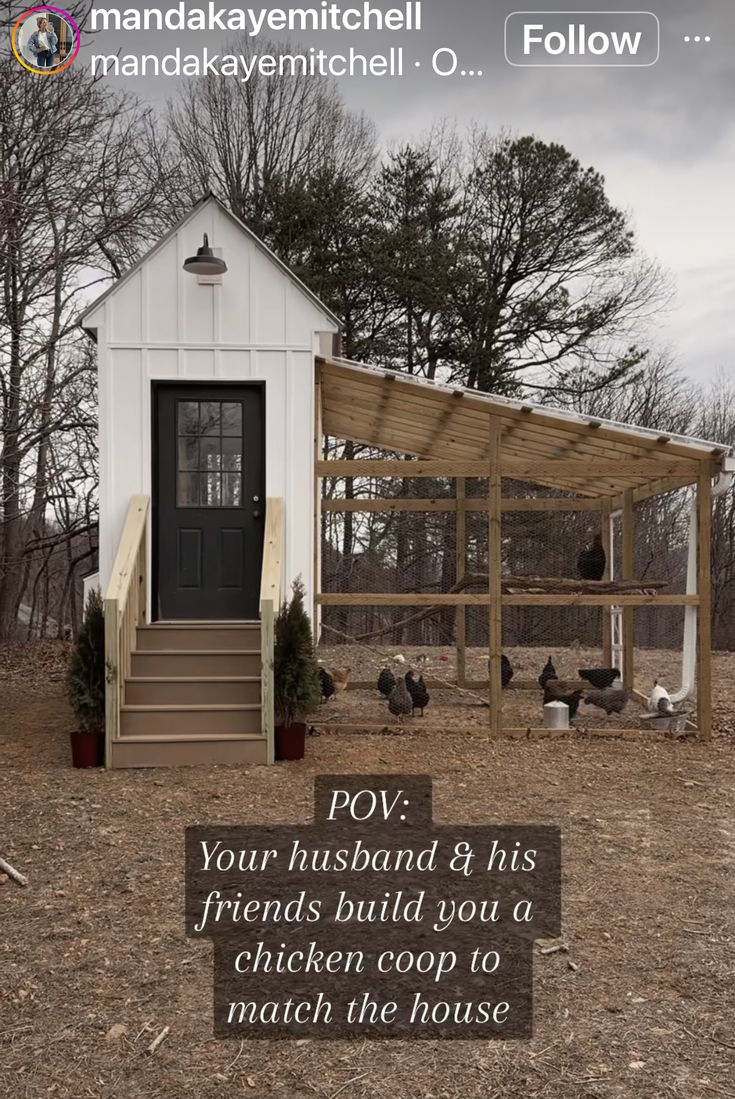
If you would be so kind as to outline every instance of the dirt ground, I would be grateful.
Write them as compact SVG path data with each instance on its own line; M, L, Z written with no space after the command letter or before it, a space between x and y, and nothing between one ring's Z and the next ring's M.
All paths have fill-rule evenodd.
M0 884L0 1095L9 1099L167 1099L248 1096L294 1099L500 1099L612 1099L703 1099L735 1096L734 905L735 805L735 655L717 655L715 662L716 737L711 744L665 740L644 742L576 736L567 740L490 742L483 736L430 730L438 721L392 736L327 733L309 739L304 762L265 767L122 772L72 770L67 736L73 720L63 700L63 647L46 644L0 650L0 854L30 877L28 888ZM212 1036L212 962L210 945L185 938L183 927L183 829L188 823L309 822L315 773L432 772L436 818L446 822L541 822L562 826L564 865L563 937L569 951L535 958L535 1037L531 1042L217 1041ZM348 695L333 701L335 716L353 714L359 700ZM171 1032L153 1055L145 1051L165 1025Z
M350 690L324 706L316 716L331 729L363 723L369 726L385 725L388 732L400 722L389 713L386 701L377 690L378 675L383 667L389 667L398 676L412 668L415 675L422 674L426 680L447 686L432 687L429 705L422 720L418 714L403 723L406 727L467 731L472 735L486 735L490 712L482 703L488 691L458 690L456 686L456 652L450 647L411 648L382 648L348 645L337 647L320 646L318 656L325 668L349 669L353 688L355 679L375 685L368 689ZM510 689L503 692L503 728L521 730L543 726L543 697L539 689L515 690L519 681L535 683L550 657L561 681L578 681L578 670L602 666L600 651L580 648L557 650L550 654L547 649L525 647L505 649L514 673ZM647 696L657 680L673 693L681 683L681 653L669 650L640 650L635 653L636 688ZM646 722L640 719L646 707L632 699L623 713L607 715L597 707L581 702L573 727L581 736L588 730L607 730L615 736L618 730L646 729ZM470 647L466 657L466 679L476 682L488 680L487 650ZM696 723L696 696L676 707Z

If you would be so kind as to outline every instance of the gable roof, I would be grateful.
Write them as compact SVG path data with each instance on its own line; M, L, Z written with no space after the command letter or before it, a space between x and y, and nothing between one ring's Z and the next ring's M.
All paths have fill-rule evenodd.
M489 455L488 418L497 415L502 423L502 455L508 469L528 467L529 475L515 478L585 496L614 499L629 488L642 500L660 483L662 491L694 483L705 468L717 472L735 472L732 448L712 442L615 422L570 411L467 389L347 360L334 358L318 360L322 395L322 426L324 433L420 458L463 463L486 463ZM568 463L587 461L590 470L582 478Z
M95 334L96 328L87 326L86 319L96 310L142 267L147 261L166 245L171 238L203 209L210 204L216 205L249 239L289 280L339 331L342 323L336 316L290 269L248 226L226 207L224 203L211 192L205 195L160 239L127 271L90 304L84 310L79 319L79 323L89 334Z

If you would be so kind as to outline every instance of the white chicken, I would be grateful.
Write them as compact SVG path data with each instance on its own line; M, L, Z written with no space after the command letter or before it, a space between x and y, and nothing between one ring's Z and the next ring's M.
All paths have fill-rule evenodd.
M657 714L669 714L673 713L673 704L667 690L655 680L653 688L648 700L648 709L650 713Z

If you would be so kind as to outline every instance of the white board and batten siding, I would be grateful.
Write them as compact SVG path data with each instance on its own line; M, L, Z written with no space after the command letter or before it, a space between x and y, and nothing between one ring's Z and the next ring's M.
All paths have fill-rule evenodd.
M157 381L200 382L263 382L265 386L266 495L284 498L286 511L285 584L300 574L309 592L313 592L313 494L314 358L327 337L338 330L335 320L213 197L202 202L145 260L97 303L83 318L84 328L96 330L99 368L100 516L100 584L106 589L130 496L138 494L152 495L152 383ZM205 231L214 250L229 266L219 285L202 285L197 277L182 270L185 258L196 253Z

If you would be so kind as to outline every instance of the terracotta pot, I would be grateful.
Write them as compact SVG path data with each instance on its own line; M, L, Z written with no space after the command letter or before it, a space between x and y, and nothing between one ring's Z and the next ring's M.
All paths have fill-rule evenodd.
M72 755L72 763L75 768L96 768L104 765L104 737L95 733L73 731L70 735Z
M290 726L275 725L275 756L277 760L296 760L304 758L305 751L306 723L296 723Z

